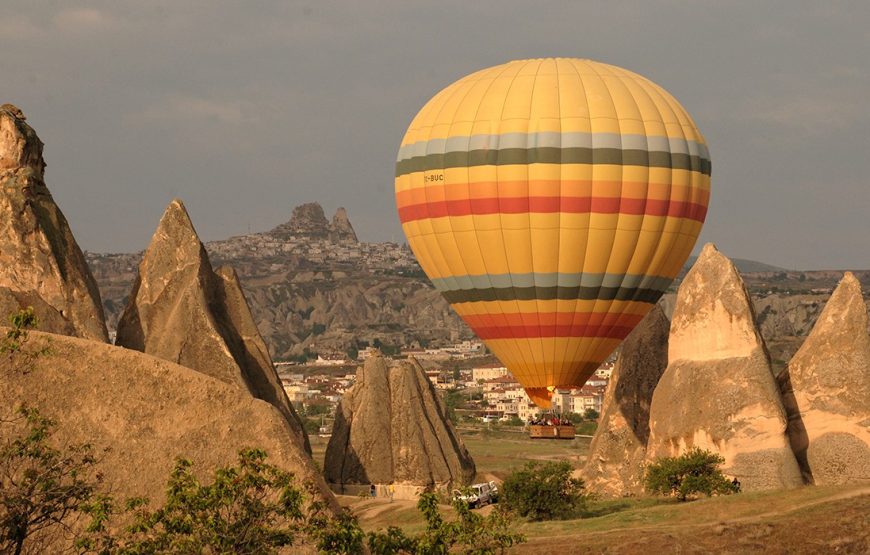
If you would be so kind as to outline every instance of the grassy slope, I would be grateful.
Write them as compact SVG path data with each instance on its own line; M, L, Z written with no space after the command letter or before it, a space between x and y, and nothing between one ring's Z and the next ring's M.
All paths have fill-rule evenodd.
M512 550L517 553L726 553L870 553L870 487L843 486L839 487L808 487L784 491L750 493L679 503L672 500L647 498L597 501L590 508L590 516L577 520L520 524L519 529L528 537L528 542ZM529 460L566 458L579 466L588 449L588 439L580 438L572 442L529 440L520 434L504 431L464 430L461 435L477 464L479 478L500 477ZM423 522L412 501L389 501L340 496L341 504L352 508L366 530L374 530L396 524L412 533L422 530ZM315 460L322 461L326 441L312 437Z

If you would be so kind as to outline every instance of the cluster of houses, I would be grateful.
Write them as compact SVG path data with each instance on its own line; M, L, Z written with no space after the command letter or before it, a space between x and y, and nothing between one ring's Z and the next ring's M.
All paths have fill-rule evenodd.
M457 370L448 370L438 366L426 370L426 374L436 389L447 391L462 391L466 398L464 414L485 422L519 420L526 422L539 416L542 412L530 399L523 388L503 365L493 364ZM307 372L300 372L298 366L280 363L276 365L286 393L295 405L308 408L316 405L318 414L333 415L342 394L355 383L355 370L353 361L319 359L308 365ZM605 362L586 384L579 388L555 390L553 400L553 411L560 414L575 413L582 416L590 410L600 413L605 390L613 368L612 362ZM450 357L462 358L481 352L479 343L466 341L444 350L451 351ZM359 355L363 359L371 355L371 351L363 351Z
M516 418L526 422L541 415L541 411L530 399L523 388L503 366L493 365L472 369L472 382L479 385L483 391L483 399L488 407L482 418L486 421L500 420L507 421ZM600 414L606 387L613 368L612 363L608 362L603 364L589 380L581 388L565 389L557 389L553 396L553 411L559 414L575 413L583 416L590 409Z
M277 237L266 233L255 233L207 243L209 253L220 258L231 259L246 257L256 257L263 258L295 256L314 264L330 263L330 267L366 267L374 269L409 270L418 269L417 263L408 246L390 242L360 242L349 240L335 240L298 236Z

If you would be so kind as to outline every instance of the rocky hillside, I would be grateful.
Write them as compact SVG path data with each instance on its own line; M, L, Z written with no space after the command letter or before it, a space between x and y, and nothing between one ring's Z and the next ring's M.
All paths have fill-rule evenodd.
M358 241L345 209L339 208L330 222L317 202L296 206L289 221L269 231L239 236L205 244L214 265L229 264L236 268L258 326L275 359L284 360L310 353L341 353L377 340L384 345L439 345L473 335L430 284L407 247L393 243L370 243ZM797 349L811 328L843 271L798 272L774 269L749 261L736 261L756 305L760 329L770 349L774 365L780 369ZM141 254L86 254L101 291L108 327L114 330L135 277ZM854 273L870 291L870 270ZM745 272L762 267L764 272Z
M340 207L330 222L319 204L310 203L295 208L289 221L267 232L245 235L205 244L214 265L230 264L237 270L255 319L273 357L284 360L310 353L343 353L376 341L389 347L415 344L436 346L472 336L470 331L428 282L407 247L391 243L373 243L359 242L345 210ZM102 292L109 329L115 329L133 285L142 254L88 254L87 258Z

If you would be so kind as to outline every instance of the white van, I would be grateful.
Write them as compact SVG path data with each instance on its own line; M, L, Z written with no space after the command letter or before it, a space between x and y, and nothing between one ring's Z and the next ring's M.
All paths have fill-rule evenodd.
M470 492L464 494L458 490L454 490L453 494L454 498L466 502L470 508L478 508L496 501L497 493L497 488L494 492L492 482L488 483L481 483L470 486Z

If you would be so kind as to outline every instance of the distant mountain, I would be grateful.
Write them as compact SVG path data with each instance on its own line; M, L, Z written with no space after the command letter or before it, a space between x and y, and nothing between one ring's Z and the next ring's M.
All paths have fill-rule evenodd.
M737 268L740 273L781 272L787 272L787 269L752 260L733 258L731 260ZM690 269L697 259L697 256L692 255L687 261L683 268L682 272L683 274Z

